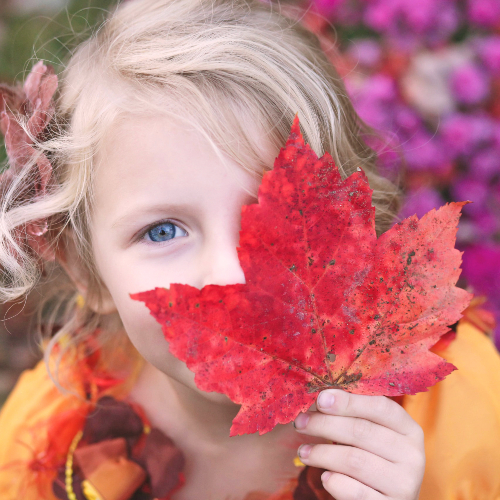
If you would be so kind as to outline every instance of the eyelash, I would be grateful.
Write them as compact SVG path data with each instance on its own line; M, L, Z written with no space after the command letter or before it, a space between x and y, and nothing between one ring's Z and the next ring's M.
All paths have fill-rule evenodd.
M153 229L164 224L171 224L177 228L185 232L186 236L190 234L186 230L175 221L170 219L166 219L164 220L158 221L148 226L138 234L136 241L144 242L147 244L152 244L156 245L163 244L169 244L173 239L177 239L177 237L172 238L163 242L157 242L150 240L146 239L146 235Z

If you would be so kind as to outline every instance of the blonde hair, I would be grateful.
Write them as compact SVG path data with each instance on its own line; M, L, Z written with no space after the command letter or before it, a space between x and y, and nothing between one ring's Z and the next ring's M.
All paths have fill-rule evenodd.
M321 50L317 39L297 22L279 14L277 7L266 5L256 0L129 0L118 6L90 38L75 49L62 75L55 116L46 139L36 143L36 151L49 157L54 169L54 181L50 191L43 197L21 202L21 195L32 180L33 168L26 168L3 196L0 218L0 264L3 269L0 296L3 300L15 299L27 293L39 281L41 266L39 258L15 240L14 233L34 219L49 218L51 243L56 247L71 227L81 259L86 264L90 281L89 292L98 298L103 286L93 261L89 224L92 210L92 186L99 148L107 130L124 114L166 112L183 117L206 134L217 147L244 168L262 171L273 167L244 125L253 121L277 149L285 144L294 116L298 113L304 137L319 156L329 151L344 177L360 167L366 172L373 190L373 203L376 208L376 227L379 234L388 228L398 207L398 191L392 183L378 174L375 167L376 153L365 144L362 136L370 131L355 112L340 78ZM78 331L81 337L103 324L103 319L88 309L77 312L71 298L65 305L63 327L49 345L54 346L62 334Z

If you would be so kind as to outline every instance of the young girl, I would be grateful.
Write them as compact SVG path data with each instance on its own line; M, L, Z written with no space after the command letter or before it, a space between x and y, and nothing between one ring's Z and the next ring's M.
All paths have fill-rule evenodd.
M142 303L132 300L129 294L175 283L195 285L244 283L237 253L241 205L254 202L262 173L270 167L289 133L293 118L298 112L304 136L319 156L328 150L345 176L362 167L371 182L378 234L388 229L397 206L397 190L375 172L375 155L360 138L367 131L354 112L341 81L320 50L315 37L262 3L236 0L127 0L92 37L74 52L61 79L56 104L50 100L57 83L49 68L38 63L24 85L25 93L4 87L2 121L11 167L2 177L1 248L3 300L23 297L43 275L50 283L49 262L53 260L65 270L70 290L52 316L58 331L45 345L45 362L24 374L0 414L0 499L153 499L329 499L467 500L500 498L500 361L487 336L464 321L459 325L457 339L435 348L459 369L427 392L395 400L355 395L333 389L321 392L316 407L298 416L293 425L279 425L268 434L229 437L229 427L239 408L225 396L198 390L186 365L172 356L159 326Z

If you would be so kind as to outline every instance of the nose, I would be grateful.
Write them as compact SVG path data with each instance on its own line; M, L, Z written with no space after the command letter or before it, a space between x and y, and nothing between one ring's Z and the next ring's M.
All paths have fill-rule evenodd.
M202 287L210 284L219 285L223 285L245 283L245 276L240 264L236 248L237 242L232 238L224 237L224 235L219 234L213 236L210 242L207 241L202 261L203 272Z

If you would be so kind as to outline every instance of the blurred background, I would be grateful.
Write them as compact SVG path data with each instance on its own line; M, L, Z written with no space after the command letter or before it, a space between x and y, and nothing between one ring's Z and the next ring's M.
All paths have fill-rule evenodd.
M369 139L379 152L379 167L386 175L400 182L406 196L400 217L423 214L450 201L469 200L473 202L465 207L457 235L457 246L465 252L460 285L471 289L484 302L476 319L492 326L492 318L500 319L500 0L314 0L288 3L292 15L297 17L320 38L324 49L340 73L361 117L382 135L378 140ZM11 83L23 80L25 72L31 68L34 57L48 61L60 72L68 52L80 36L84 38L103 19L106 9L115 4L117 0L0 0L0 81ZM0 306L0 406L22 370L32 366L41 357L34 334L37 308L44 291L37 288L25 302ZM500 327L490 333L500 348ZM0 146L0 162L5 158L4 148Z

